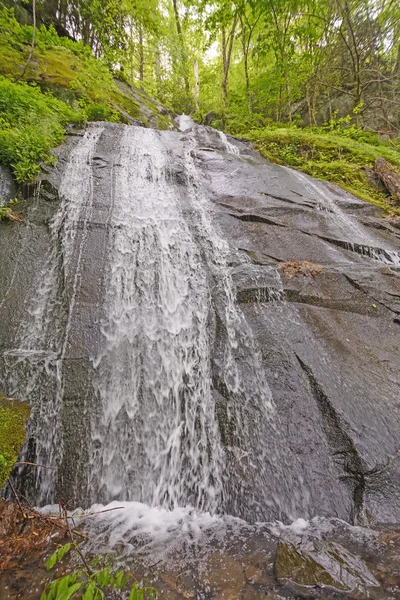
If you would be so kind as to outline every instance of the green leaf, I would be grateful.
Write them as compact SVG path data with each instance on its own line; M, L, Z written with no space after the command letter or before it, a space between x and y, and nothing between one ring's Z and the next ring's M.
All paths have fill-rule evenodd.
M107 587L113 585L114 581L114 579L110 572L111 571L107 568L103 568L105 569L100 570L94 577L99 586L103 588L103 587Z
M139 600L137 592L137 590L136 583L132 588L130 593L129 598L128 600Z
M68 600L81 588L83 584L79 582L73 585L66 590L64 590L60 596L57 596L57 600Z
M60 561L62 560L65 555L65 554L69 552L71 548L71 543L68 543L66 544L58 550L57 555L57 560Z
M136 583L135 583L131 590L128 600L144 600L144 590L138 588Z
M59 600L58 598L58 594L67 590L71 581L71 575L69 575L62 577L59 581L59 583L57 591L57 600Z
M127 583L128 583L129 577L125 575L125 571L122 569L116 574L115 579L115 584L121 591L125 588Z
M57 561L57 555L58 555L57 551L55 551L46 562L46 568L47 570L51 570L55 565Z
M50 584L48 593L47 598L47 600L55 600L57 596L57 589L59 581L60 580L55 580Z
M96 585L94 581L91 581L87 583L85 592L84 593L82 597L82 600L93 600L95 599Z

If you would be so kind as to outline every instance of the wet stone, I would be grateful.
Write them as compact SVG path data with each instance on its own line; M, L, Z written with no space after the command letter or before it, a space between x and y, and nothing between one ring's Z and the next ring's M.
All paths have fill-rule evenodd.
M289 582L300 588L314 586L331 588L340 592L350 593L352 598L377 597L370 588L379 588L379 583L362 560L348 552L344 547L334 542L309 542L297 545L280 541L278 546L275 564L275 574L280 583Z
M0 324L0 373L5 393L33 403L25 458L58 467L52 478L41 470L35 484L17 481L17 488L35 504L72 499L74 506L126 501L123 514L106 513L86 526L94 551L113 549L132 565L138 556L153 575L162 598L208 600L296 600L300 598L400 599L398 532L395 525L378 535L381 524L400 522L399 318L400 262L398 229L364 203L336 187L267 162L240 142L207 127L193 126L183 134L100 123L90 125L82 137L70 137L57 151L59 162L44 176L42 192L23 205L24 225L0 223ZM307 530L288 537L286 526L300 516ZM282 521L278 534L270 523Z

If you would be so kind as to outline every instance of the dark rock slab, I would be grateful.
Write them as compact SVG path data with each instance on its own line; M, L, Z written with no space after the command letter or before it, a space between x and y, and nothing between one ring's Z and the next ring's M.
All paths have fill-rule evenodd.
M229 473L223 510L250 521L314 516L337 517L352 523L370 524L400 521L399 411L400 315L400 258L398 230L367 205L336 187L267 162L242 142L227 139L208 127L195 127L187 133L165 132L158 134L169 162L169 175L186 222L201 251L211 293L209 323L213 391L221 437L225 442ZM41 365L32 398L41 407L57 394L57 373L62 375L63 406L46 426L60 427L64 450L54 488L63 498L84 497L86 493L85 465L89 459L85 436L98 410L94 380L93 356L98 354L104 297L104 282L113 235L110 219L114 200L114 180L120 167L118 151L124 127L106 123L89 163L93 186L90 208L76 218L71 229L76 244L66 264L60 241L54 240L51 224L60 202L58 190L71 153L82 138L70 135L55 168L44 175L39 195L22 206L25 223L0 224L0 318L3 325L0 340L0 375L8 394L26 386L36 365ZM223 258L248 334L240 336L234 354L248 399L241 404L224 382L227 336L226 300L215 264L208 264L209 233L204 224L208 218L229 247ZM54 267L57 273L52 309L53 322L46 346L28 361L17 341L32 322L32 290L37 290L53 244L59 244ZM263 415L254 392L261 372L271 391L275 414L273 426ZM255 467L259 443L271 446L270 478L261 479ZM290 277L282 266L289 261L305 261L319 266L315 273L301 272ZM286 504L294 506L294 511L279 511L273 473L279 473ZM202 223L188 196L196 194L205 207ZM245 440L236 438L241 419L252 425ZM237 459L243 445L253 458ZM33 419L39 427L39 413L33 412ZM250 358L259 356L256 370ZM236 402L235 420L229 417ZM193 161L196 177L187 165ZM297 481L290 492L289 481Z

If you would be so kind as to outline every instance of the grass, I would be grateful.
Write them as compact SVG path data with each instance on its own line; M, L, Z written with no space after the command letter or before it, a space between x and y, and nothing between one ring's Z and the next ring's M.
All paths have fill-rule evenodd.
M376 158L383 157L398 169L400 162L400 151L371 136L370 142L354 138L339 132L313 128L280 127L274 128L253 129L245 135L264 156L273 162L289 166L300 170L312 176L332 182L337 184L356 196L382 208L387 212L400 215L400 208L395 206L386 193L378 189L366 176L365 168L373 168ZM362 138L362 132L357 134L355 129L351 127L351 133Z

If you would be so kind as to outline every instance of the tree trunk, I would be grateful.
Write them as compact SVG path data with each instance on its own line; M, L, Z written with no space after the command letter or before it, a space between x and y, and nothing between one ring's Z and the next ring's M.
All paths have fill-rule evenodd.
M15 80L16 82L23 78L30 63L31 59L32 59L35 47L36 27L36 0L32 0L33 22L33 30L31 43L31 47L29 55L22 72Z
M382 158L377 158L375 164L374 169L376 173L384 184L387 189L395 200L398 205L400 202L400 174L396 171L392 165Z
M139 23L139 31L138 29L139 37L139 79L141 83L141 88L143 87L144 73L144 58L143 37L143 28L142 23Z
M235 32L237 21L237 17L236 14L233 20L232 26L229 38L229 43L227 42L226 37L225 29L222 27L223 65L223 69L224 71L222 84L223 100L225 108L228 108L228 80L232 51Z
M199 110L199 106L200 86L199 78L198 61L196 57L194 60L194 83L195 99L196 109Z
M155 72L156 76L157 94L159 100L163 99L162 98L161 83L161 62L160 51L158 47L157 47L155 59Z
M182 60L184 73L184 82L186 94L189 95L189 82L187 72L187 62L183 39L182 30L178 9L177 0L173 0L173 6L175 18L176 25L181 51Z
M246 95L248 110L250 114L252 112L251 108L250 91L249 81L248 64L248 48L247 44L246 39L245 29L243 20L241 18L242 34L242 44L244 64L245 79L246 89Z

